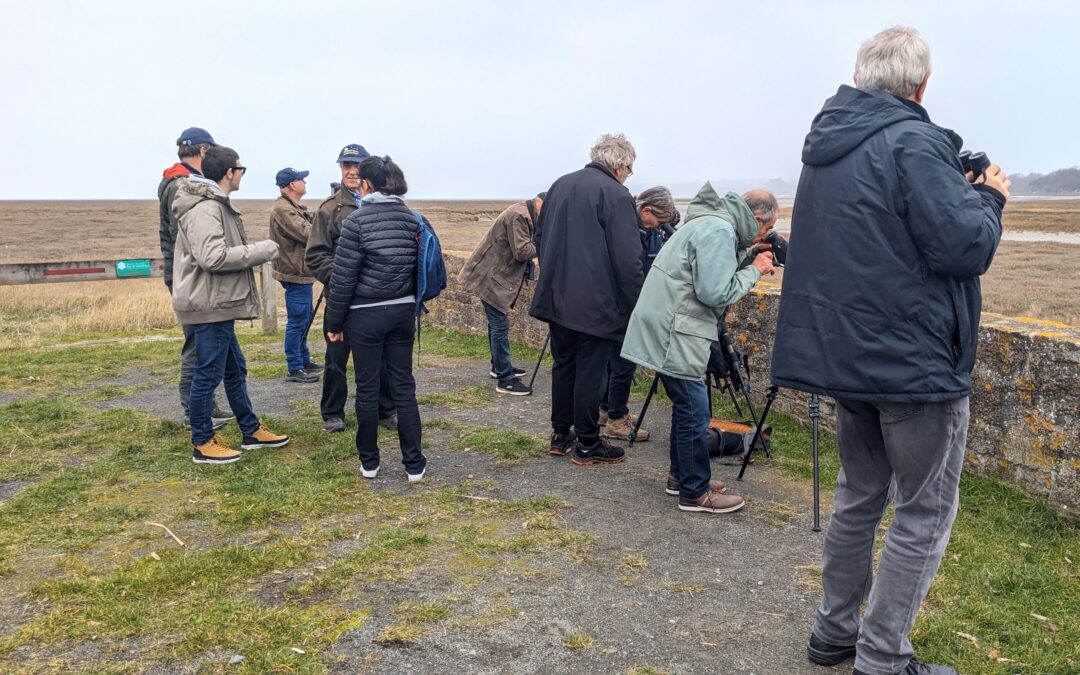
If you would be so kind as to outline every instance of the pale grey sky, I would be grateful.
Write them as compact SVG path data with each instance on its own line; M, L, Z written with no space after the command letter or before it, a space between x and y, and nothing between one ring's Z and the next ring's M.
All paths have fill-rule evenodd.
M0 30L5 57L0 73L4 104L0 105L0 199L153 198L162 170L175 160L175 140L185 126L201 126L238 152L249 169L238 198L274 196L273 175L285 165L311 170L310 194L322 197L337 174L336 153L346 143L359 142L375 153L388 153L403 166L414 198L522 197L546 188L558 176L585 164L590 143L602 132L623 131L639 151L630 189L715 179L798 177L802 139L824 100L850 79L860 41L897 22L918 27L932 46L933 72L925 103L935 121L962 134L969 147L984 150L1010 173L1043 172L1080 163L1080 134L1075 127L1080 101L1080 2L809 2L551 1L542 3L474 2L263 1L191 2L10 0Z

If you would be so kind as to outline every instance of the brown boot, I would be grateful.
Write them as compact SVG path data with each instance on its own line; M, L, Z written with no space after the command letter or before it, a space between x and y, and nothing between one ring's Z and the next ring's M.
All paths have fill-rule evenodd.
M226 445L219 435L215 435L210 441L194 448L192 458L194 463L219 464L225 464L234 462L240 460L243 456L241 452L232 449Z
M287 435L274 434L261 424L251 435L245 434L244 433L241 446L243 450L280 447L288 444L290 439Z
M627 415L617 419L609 419L606 425L601 432L604 437L622 440L629 440L635 423L634 415ZM650 436L649 432L645 429L641 427L638 431L635 441L641 442L649 440Z
M678 508L682 511L716 513L728 513L740 510L746 504L742 497L724 494L711 490L709 490L695 500L680 496Z
M677 478L674 474L669 472L665 491L667 495L678 496L679 494L679 482ZM726 492L726 487L720 480L709 480L709 490L721 493Z

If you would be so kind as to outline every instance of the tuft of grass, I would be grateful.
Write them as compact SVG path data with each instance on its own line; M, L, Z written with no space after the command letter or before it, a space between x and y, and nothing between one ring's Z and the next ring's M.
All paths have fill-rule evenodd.
M427 631L423 628L412 623L406 622L400 622L387 627L378 633L375 642L383 646L410 646L415 644L427 636Z
M547 442L541 438L514 430L489 427L467 429L452 442L452 447L459 450L470 450L492 455L500 460L512 461L541 456L547 453Z
M414 552L429 546L434 542L432 536L425 532L402 528L389 528L374 535L363 549L336 560L317 576L297 589L296 595L304 595L316 592L329 592L342 590L356 577L369 581L395 582L406 578L417 561L413 557Z
M699 584L683 582L666 578L661 581L660 585L663 589L673 593L683 593L692 596L699 595L705 592L706 588Z
M450 391L426 394L418 397L417 402L421 405L434 405L452 409L459 409L482 406L491 402L493 398L492 387L484 385L478 385Z
M565 636L563 644L566 648L577 651L581 651L591 648L595 643L595 639L586 633L575 633Z
M798 514L798 509L790 503L767 500L760 502L756 502L754 511L759 513L767 519L774 525L780 527L785 525L794 519Z
M627 670L627 675L670 675L669 672L661 669L646 665L635 665Z

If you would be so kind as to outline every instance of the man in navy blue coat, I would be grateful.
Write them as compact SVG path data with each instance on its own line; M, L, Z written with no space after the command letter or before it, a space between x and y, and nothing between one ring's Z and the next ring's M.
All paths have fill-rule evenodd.
M805 142L777 328L771 376L778 386L835 397L841 470L823 554L823 602L817 612L807 651L813 662L831 666L855 655L855 673L955 673L954 669L917 662L907 636L944 553L958 505L958 488L969 417L970 374L975 360L981 304L979 277L988 270L1001 237L1001 216L1011 182L996 164L979 177L965 174L960 161L961 139L953 132L933 124L921 104L930 73L929 47L915 30L897 27L879 33L861 46L856 63L855 87L842 86L815 118ZM873 576L874 534L891 498L896 510L886 538L875 580Z

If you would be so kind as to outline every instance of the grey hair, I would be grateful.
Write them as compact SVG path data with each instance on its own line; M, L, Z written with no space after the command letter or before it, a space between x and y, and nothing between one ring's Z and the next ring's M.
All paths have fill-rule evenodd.
M752 190L747 192L743 195L743 199L754 216L760 216L767 223L777 216L779 209L778 203L774 195L770 192L762 190Z
M656 186L647 189L638 194L635 201L637 209L639 212L646 206L652 206L669 214L673 214L677 212L672 195L668 188L661 186Z
M901 97L908 97L915 94L930 70L930 52L928 44L917 30L909 27L895 26L879 33L864 42L858 52L854 77L856 86L862 89L881 89Z
M636 159L636 152L632 145L621 132L613 134L605 134L599 137L590 150L590 158L592 162L599 163L613 172L622 167L630 169Z

